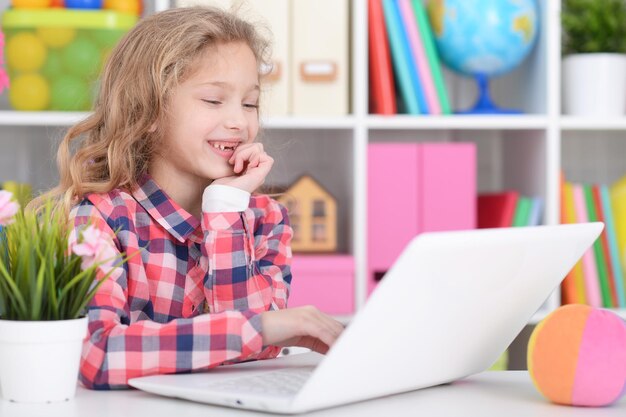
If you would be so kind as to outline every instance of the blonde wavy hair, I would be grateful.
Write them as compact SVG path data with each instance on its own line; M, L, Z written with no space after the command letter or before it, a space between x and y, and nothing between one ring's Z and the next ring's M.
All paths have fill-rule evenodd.
M29 207L38 209L47 198L55 200L57 208L67 212L88 193L105 193L117 188L131 190L136 187L139 179L147 171L150 158L162 139L167 113L168 99L177 85L193 74L196 61L207 49L227 42L245 42L253 52L260 68L268 63L269 43L251 24L239 18L235 12L206 7L186 7L167 10L144 18L124 36L113 50L103 69L100 87L91 115L69 129L58 148L57 159L60 181L57 186L33 201Z

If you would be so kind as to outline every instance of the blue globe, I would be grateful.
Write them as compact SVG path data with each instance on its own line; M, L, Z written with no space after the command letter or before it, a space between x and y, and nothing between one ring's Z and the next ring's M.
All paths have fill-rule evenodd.
M537 18L538 12L535 0L430 0L428 8L437 47L443 62L452 69L466 75L484 75L490 77L508 72L518 66L530 52L536 40L538 29Z

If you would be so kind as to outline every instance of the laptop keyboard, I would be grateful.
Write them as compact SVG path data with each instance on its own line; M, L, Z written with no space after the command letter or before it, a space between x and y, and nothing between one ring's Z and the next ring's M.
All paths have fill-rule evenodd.
M266 394L283 396L297 393L309 377L315 368L316 367L301 367L287 368L275 371L271 371L261 374L237 377L216 383L212 383L208 386L214 390L234 392L245 392L266 395Z

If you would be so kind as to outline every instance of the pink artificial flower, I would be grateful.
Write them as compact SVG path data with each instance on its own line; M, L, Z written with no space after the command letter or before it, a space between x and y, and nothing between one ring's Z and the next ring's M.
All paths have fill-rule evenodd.
M19 204L12 200L13 196L11 192L4 190L0 190L0 226L7 226L15 221L14 216L19 210Z
M113 244L108 236L104 233L97 229L92 224L83 230L81 243L76 244L72 247L72 251L77 255L83 258L81 265L82 269L86 269L97 263L101 265L98 266L106 273L110 271L117 254Z
M10 86L10 80L5 70L1 68L0 69L0 93L2 93L6 87L8 89Z

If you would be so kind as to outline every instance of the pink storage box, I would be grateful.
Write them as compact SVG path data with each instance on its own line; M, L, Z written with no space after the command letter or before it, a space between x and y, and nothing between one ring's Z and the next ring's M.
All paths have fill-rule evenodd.
M438 143L420 142L416 143L373 143L368 145L368 294L372 292L377 283L376 279L390 268L409 241L418 234L431 231L462 230L476 228L476 147L474 143L450 142Z
M291 290L288 303L288 307L294 307L308 305L314 305L325 313L337 315L352 314L354 310L354 257L349 255L294 255L292 262L292 275Z

